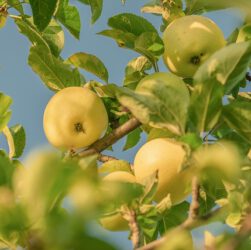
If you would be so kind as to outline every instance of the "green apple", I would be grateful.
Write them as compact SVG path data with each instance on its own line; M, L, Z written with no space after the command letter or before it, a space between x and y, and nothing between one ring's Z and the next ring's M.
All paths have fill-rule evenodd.
M143 183L145 178L153 173L158 169L158 175L159 179L158 186L156 194L154 198L156 201L160 201L169 194L172 202L172 204L176 204L184 200L189 194L191 190L191 182L193 175L193 169L189 167L182 170L182 164L185 163L186 157L186 152L182 145L176 141L165 138L158 138L150 141L145 144L140 148L135 157L134 162L134 170L136 178L139 183Z
M116 213L116 214L109 216L101 218L99 222L104 228L110 231L124 231L129 230L128 222L124 219L120 213ZM137 181L136 180L135 176L127 172L123 171L117 171L109 174L103 178L103 181L106 182L114 181L119 182L123 182L134 183Z
M99 97L92 91L86 88L80 87L68 87L57 92L48 103L45 109L44 114L43 122L45 134L50 143L54 146L61 149L82 148L90 145L100 138L106 130L108 125L108 116L104 105L100 97Z
M193 16L185 16L177 19L172 22L168 25L163 34L163 38L165 49L163 57L164 62L170 71L180 76L185 78L192 77L200 65L204 63L213 53L225 46L226 42L223 34L219 27L211 20L207 17L201 16L191 15Z

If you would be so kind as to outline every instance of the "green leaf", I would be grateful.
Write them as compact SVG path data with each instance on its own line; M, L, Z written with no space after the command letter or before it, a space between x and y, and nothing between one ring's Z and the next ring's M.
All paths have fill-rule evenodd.
M149 32L158 33L154 26L148 21L144 18L130 13L124 13L111 17L108 21L108 25L114 29L117 29L126 32L134 34L136 36L138 36L145 32Z
M148 135L147 140L148 141L158 138L171 138L175 136L175 135L166 129L150 128L150 131Z
M109 173L117 171L125 171L131 173L131 168L130 163L126 162L128 161L120 160L110 160L110 161L103 163L98 170L100 174L101 173Z
M106 82L108 82L108 72L105 66L101 60L97 57L94 55L88 54L83 52L79 52L74 54L68 58L68 61L72 64L77 67L79 67L95 75Z
M251 139L251 102L237 101L224 106L223 111L223 118L229 127L237 132L249 143L250 143Z
M124 151L129 149L137 145L140 140L141 136L141 134L142 130L139 128L137 128L131 132L127 135L126 142L123 148Z
M210 129L214 127L218 120L220 116L222 108L222 99L224 95L224 90L223 85L219 84L217 81L212 78L210 81L208 77L208 80L200 82L201 83L196 84L191 96L191 101L189 111L189 126L192 131L203 132Z
M185 221L187 219L189 207L189 203L186 201L183 202L177 205L171 207L165 214L162 220L161 222L160 220L160 234L163 235L168 229L173 228L179 225Z
M16 23L19 29L20 33L24 34L31 42L34 45L39 46L44 48L42 49L49 52L47 53L51 52L56 56L58 56L63 48L64 44L64 34L61 27L57 24L55 20L51 20L51 21L47 27L43 32L39 32L33 25L33 22L31 18L27 19L19 19L15 20Z
M114 30L105 30L98 33L97 34L109 37L115 39L118 44L119 47L125 47L131 49L135 48L134 47L134 44L136 37L134 34L128 32L124 32L123 30L116 29L112 29Z
M152 65L148 59L144 56L140 56L140 57L135 58L128 63L125 69L125 74L124 81L123 85L133 89L135 89L138 83L141 79L145 77L146 74L145 71L151 69Z
M64 33L62 28L53 18L45 30L43 31L42 36L46 41L50 48L53 54L54 55L58 57L64 47Z
M81 27L81 22L79 13L77 8L74 6L69 5L69 0L58 0L60 1L59 4L56 14L56 18L64 25L75 38L79 39Z
M55 11L57 6L58 0L29 0L32 10L34 21L35 24L39 31L43 31L48 25L50 22L53 15Z
M29 65L31 66L34 72L38 74L43 81L47 87L55 91L71 86L81 86L84 84L83 80L80 76L79 72L75 70L72 70L70 66L46 51L45 51L39 46L35 46L30 49L30 54L28 60Z
M98 20L101 15L103 7L103 0L78 0L81 2L85 4L90 5L92 14L91 23L93 24Z
M0 151L0 173L1 171L0 180L0 186L5 186L12 187L13 182L12 178L15 168L14 164L10 161L9 157L2 151Z
M11 97L8 96L0 92L0 132L5 128L9 121L11 117L11 111L9 110L10 104L11 106L12 101Z
M23 15L24 13L23 7L21 1L19 0L7 0L8 5L11 6L16 9L19 13Z
M135 42L135 50L143 51L145 50L150 53L156 56L159 56L163 54L164 50L164 45L162 40L156 32L145 32L138 36L138 37Z
M224 86L224 91L227 95L240 81L242 81L246 74L249 65L251 60L250 54L251 52L251 42L242 42L244 43L231 44L218 51L211 56L204 64L200 66L194 77L195 84L208 84L208 82L217 82Z
M19 124L8 128L7 126L4 130L4 135L5 135L8 142L9 148L9 157L12 158L17 158L21 156L23 152L25 146L26 138L25 132L24 128L20 125Z
M175 81L175 85L171 80L170 82L156 81L155 83L150 85L147 91L152 94L144 93L140 94L129 89L123 88L116 88L117 93L117 97L120 103L131 111L134 116L143 124L147 124L153 127L167 129L174 133L179 135L184 133L188 104L189 106L189 94L185 84L176 82Z
M120 47L125 47L133 50L145 56L153 63L158 59L158 56L162 54L164 49L162 40L159 36L158 32L152 24L145 19L141 17L134 14L128 13L124 13L112 17L108 20L108 24L113 30L105 30L98 33L98 34L110 37L116 40L116 41Z

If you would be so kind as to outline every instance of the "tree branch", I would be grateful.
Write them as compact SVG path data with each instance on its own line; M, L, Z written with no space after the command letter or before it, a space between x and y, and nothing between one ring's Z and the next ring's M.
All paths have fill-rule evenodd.
M106 149L112 145L120 139L141 125L141 124L136 118L132 118L119 127L115 129L109 134L97 141L88 148L83 150L83 151L78 152L77 154L79 157L83 157L95 154L98 154Z

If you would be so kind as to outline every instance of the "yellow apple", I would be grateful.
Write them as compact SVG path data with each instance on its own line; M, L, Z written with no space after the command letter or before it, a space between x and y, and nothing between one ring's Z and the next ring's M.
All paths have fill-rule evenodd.
M224 178L228 180L235 180L240 176L241 157L239 152L236 146L232 143L228 141L219 141L216 143L208 145L204 145L194 152L193 159L195 160L194 162L197 167L199 171L210 169L214 170Z
M182 170L182 164L185 163L186 157L186 152L181 144L166 138L158 138L150 141L145 144L140 148L135 157L134 164L134 170L136 178L139 183L143 183L144 178L151 175L157 170L159 179L157 191L155 198L156 201L160 201L170 193L171 200L174 205L182 201L189 195L190 191L190 187L191 181L193 174L193 170L189 167Z
M129 230L128 223L122 216L120 213L116 213L116 214L110 216L104 217L101 219L100 220L100 224L106 229L112 231L124 231ZM134 183L137 181L136 180L135 176L127 172L123 171L117 171L109 174L103 178L103 181L110 181L123 182Z
M222 32L218 26L211 20L207 17L201 16L191 15L193 16L185 16L177 19L172 22L167 27L164 32L163 36L163 40L165 48L163 58L164 62L170 71L182 77L192 77L200 65L204 63L213 53L225 46L226 43Z
M44 117L43 121L45 134L49 142L54 146L61 149L82 148L90 145L100 138L106 130L108 125L108 116L104 105L101 99L93 92L87 88L79 87L68 87L57 92L48 103L44 112Z

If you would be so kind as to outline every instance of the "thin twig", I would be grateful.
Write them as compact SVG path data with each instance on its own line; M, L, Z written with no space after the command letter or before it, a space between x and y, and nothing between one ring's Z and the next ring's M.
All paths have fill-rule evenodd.
M97 141L92 145L88 148L83 150L83 151L78 152L78 156L81 157L90 156L88 155L98 154L106 149L112 145L120 139L141 125L141 124L136 118L132 118L119 127L115 129L109 134Z
M118 159L112 156L101 154L99 154L98 159L99 161L104 163L110 161L114 160L118 160Z
M190 218L194 220L195 219L198 217L199 211L199 190L200 188L198 178L199 177L195 176L192 181L192 200L190 205L189 214Z
M140 243L140 232L139 227L137 221L137 216L135 211L134 210L127 207L123 207L122 212L123 218L128 221L128 223L130 230L131 234L130 238L132 242L133 246L133 249L137 249L139 247Z

